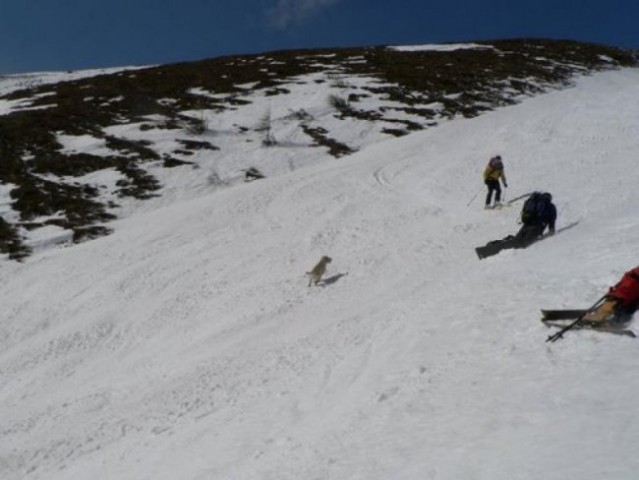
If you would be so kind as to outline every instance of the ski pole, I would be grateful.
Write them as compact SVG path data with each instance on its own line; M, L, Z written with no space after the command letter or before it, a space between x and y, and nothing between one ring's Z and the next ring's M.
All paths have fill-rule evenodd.
M467 204L467 208L472 203L481 191L483 188L482 186L477 192L471 199Z
M546 340L546 342L554 342L562 338L564 333L573 328L583 321L585 316L590 313L598 307L606 298L608 294L605 294L579 317L575 321L564 327L554 334L549 336Z

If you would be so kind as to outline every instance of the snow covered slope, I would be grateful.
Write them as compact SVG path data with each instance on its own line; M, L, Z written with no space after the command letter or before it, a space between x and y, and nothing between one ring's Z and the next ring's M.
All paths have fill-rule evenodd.
M189 199L118 221L114 234L70 248L44 250L21 263L3 263L0 272L0 477L9 480L143 480L300 480L536 479L627 480L639 472L639 429L633 422L639 388L635 377L637 340L585 331L569 333L559 344L545 344L548 331L539 321L538 308L587 307L638 260L639 70L627 69L582 77L574 88L542 95L473 119L458 119L422 132L372 145L349 157ZM509 251L479 262L472 248L515 231L518 208L483 211L481 172L490 154L504 157L512 197L538 188L552 192L559 211L558 234L525 250ZM332 256L325 287L307 288L304 274L324 254Z

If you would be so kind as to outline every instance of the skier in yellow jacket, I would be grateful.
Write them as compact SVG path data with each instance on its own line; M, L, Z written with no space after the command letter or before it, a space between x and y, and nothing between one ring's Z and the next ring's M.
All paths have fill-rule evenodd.
M495 192L495 202L493 207L497 207L501 205L501 189L499 179L503 182L504 187L508 187L504 171L504 168L501 156L498 155L491 158L483 173L484 181L488 188L488 191L485 204L486 209L492 208L491 207L493 192Z

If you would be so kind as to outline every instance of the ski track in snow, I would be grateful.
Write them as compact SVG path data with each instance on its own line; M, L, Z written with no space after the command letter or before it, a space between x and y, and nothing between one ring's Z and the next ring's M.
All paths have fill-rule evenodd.
M118 221L113 235L70 248L42 251L22 264L1 264L3 318L0 329L0 477L4 479L92 479L365 480L470 479L623 480L638 472L639 429L630 420L639 391L634 376L637 341L585 331L573 332L552 346L543 342L550 331L539 322L539 308L587 307L637 261L638 220L639 70L623 70L582 77L575 88L546 94L469 120L454 120L433 129L371 146L353 156L227 189ZM473 248L516 231L518 207L484 212L481 172L493 151L504 157L509 184L507 199L538 188L552 192L559 211L558 234L529 248L478 261ZM333 257L323 287L307 288L305 273L324 253Z

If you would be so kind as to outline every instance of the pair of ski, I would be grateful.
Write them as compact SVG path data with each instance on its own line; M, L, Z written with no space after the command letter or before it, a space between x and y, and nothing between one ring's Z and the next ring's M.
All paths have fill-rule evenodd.
M590 310L584 309L568 309L566 310L541 310L542 316L541 320L547 327L565 328L571 324L565 321L575 322ZM595 331L620 335L635 338L636 336L634 332L621 326L616 326L608 322L596 322L585 320L581 320L569 329L587 329Z
M495 204L491 206L488 206L484 209L489 210L500 210L504 208L512 206L510 205L512 204L505 203L501 203L499 204Z

